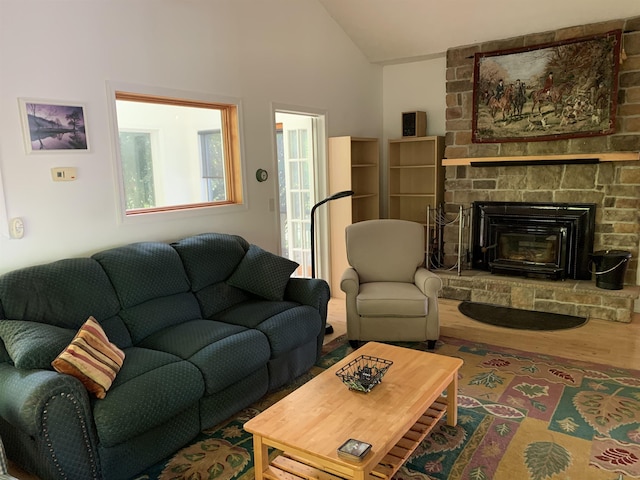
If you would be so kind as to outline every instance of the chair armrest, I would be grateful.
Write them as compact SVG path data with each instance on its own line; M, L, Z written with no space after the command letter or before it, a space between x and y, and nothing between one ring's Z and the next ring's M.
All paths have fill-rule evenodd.
M443 285L441 278L437 275L425 268L418 268L414 276L414 281L416 285L429 300L428 304L427 325L426 338L431 341L438 340L440 333L439 311L438 300L438 293L441 289Z
M348 295L356 295L359 291L359 276L357 272L354 268L348 267L343 273L341 277L340 288Z
M443 285L441 278L437 275L423 267L421 267L416 270L414 277L414 282L424 295L430 298L436 298Z
M360 339L360 323L357 308L357 298L360 288L359 275L355 269L349 266L343 273L341 277L340 287L345 293L345 306L347 333L348 339Z

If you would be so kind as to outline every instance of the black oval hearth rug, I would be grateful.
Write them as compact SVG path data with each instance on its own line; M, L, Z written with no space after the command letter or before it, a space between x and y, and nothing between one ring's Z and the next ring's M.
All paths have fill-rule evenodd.
M501 327L529 330L556 330L573 328L581 326L587 322L587 318L562 314L533 311L482 303L463 301L458 306L459 311L466 316L483 323Z

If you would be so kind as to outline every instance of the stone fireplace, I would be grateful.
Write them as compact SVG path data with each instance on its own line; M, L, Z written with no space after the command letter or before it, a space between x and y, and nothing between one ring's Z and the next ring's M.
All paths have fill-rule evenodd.
M631 251L632 257L627 270L624 290L610 291L596 288L594 279L581 277L552 280L505 275L491 275L490 271L466 265L463 274L443 273L445 285L443 297L479 301L528 309L570 314L581 314L616 321L629 322L640 290L637 283L640 236L640 162L637 155L640 150L640 17L636 17L535 34L451 49L447 53L446 111L445 192L445 213L453 218L460 209L472 209L474 202L508 202L582 204L595 204L593 240L593 251L612 249ZM524 47L607 32L622 28L625 60L620 64L615 134L604 136L548 141L473 144L472 138L473 86L474 53ZM456 225L447 225L444 229L444 265L456 264L459 249L468 247L459 244L459 234ZM582 164L570 160L591 157L594 161ZM535 163L541 157L555 160ZM484 163L486 159L499 160Z

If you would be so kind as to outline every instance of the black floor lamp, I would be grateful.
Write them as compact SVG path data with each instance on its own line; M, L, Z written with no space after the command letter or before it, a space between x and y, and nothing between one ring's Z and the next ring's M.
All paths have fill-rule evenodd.
M315 221L315 212L318 207L330 201L354 195L354 191L349 190L338 192L322 200L314 205L311 210L310 217L310 226L311 248L311 277L315 279L315 231L314 227ZM326 324L325 330L325 334L329 334L333 333L333 328L330 324Z

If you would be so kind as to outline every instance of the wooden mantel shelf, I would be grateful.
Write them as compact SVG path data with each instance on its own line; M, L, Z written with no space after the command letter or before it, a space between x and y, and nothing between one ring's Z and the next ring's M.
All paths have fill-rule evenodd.
M512 164L516 167L518 164L535 165L571 163L589 163L621 161L636 161L640 160L640 152L609 152L607 153L596 153L586 154L582 153L534 156L535 155L523 156L487 157L459 158L448 158L442 160L442 166L454 166L469 165L480 166L481 163L486 163L486 166L507 164Z

